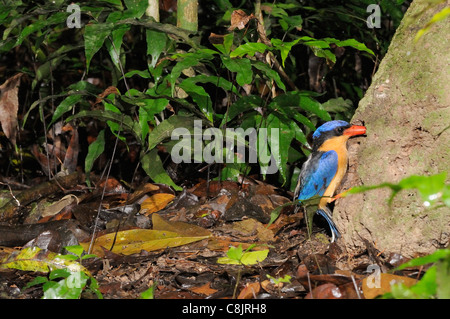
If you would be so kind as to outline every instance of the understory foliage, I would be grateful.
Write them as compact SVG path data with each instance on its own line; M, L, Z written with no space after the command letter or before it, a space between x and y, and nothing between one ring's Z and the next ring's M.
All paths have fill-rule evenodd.
M268 151L278 150L272 159L278 167L278 174L264 176L292 190L299 171L294 169L309 153L308 135L320 123L334 119L349 120L368 86L380 60L386 52L389 42L409 3L405 1L380 1L381 28L368 28L366 21L370 13L366 8L372 1L289 1L264 3L247 1L199 1L199 30L195 34L176 27L176 13L162 6L160 23L146 16L147 2L130 0L78 1L81 26L69 28L68 21L73 21L74 10L64 1L11 1L2 1L0 15L2 37L0 41L1 77L5 80L18 73L23 73L19 94L18 123L20 127L16 145L12 145L2 136L1 174L7 175L18 174L24 180L34 174L40 155L53 160L54 165L45 169L41 161L41 170L50 176L65 170L72 170L54 149L62 127L68 123L73 136L75 129L79 135L78 144L68 145L67 150L76 148L75 162L86 172L103 170L108 160L112 160L115 174L129 182L138 171L146 174L155 182L169 185L179 190L191 173L207 172L204 165L181 163L175 166L169 155L176 142L169 138L175 128L183 128L193 133L194 120L202 120L202 128L216 128L224 132L226 128L259 129L280 129L279 140L273 141L267 135ZM222 179L235 179L241 174L259 173L268 163L250 164L237 160L243 156L231 148L225 156L237 157L232 163L212 165L212 174ZM203 147L210 141L201 141Z

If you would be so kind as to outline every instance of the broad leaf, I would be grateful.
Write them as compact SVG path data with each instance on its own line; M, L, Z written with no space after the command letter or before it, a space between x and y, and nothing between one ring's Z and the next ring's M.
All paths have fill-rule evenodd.
M143 169L154 182L157 183L165 184L174 188L176 190L181 192L182 188L176 185L167 173L160 158L158 154L158 149L154 148L147 153L141 156L141 164Z
M72 110L73 106L77 103L82 100L83 96L79 94L73 94L75 95L70 95L67 97L58 105L53 114L52 119L48 126L50 126L54 123L65 113Z
M134 229L122 231L115 233L106 234L97 238L95 242L93 252L102 257L104 253L102 247L116 253L127 255L138 253L143 250L148 251L152 251L164 249L171 247L175 247L191 243L197 241L209 238L211 234L201 227L181 222L170 222L163 220L159 215L155 214L152 217L154 229ZM87 250L89 243L80 244Z
M114 26L110 21L109 23L105 23L89 24L85 26L85 32L84 36L85 42L86 67L86 72L90 71L89 70L90 63L93 57L98 50L102 47L105 40L110 34Z
M255 52L263 53L270 48L265 44L263 43L249 42L242 45L241 45L230 53L230 58L237 57L242 57L245 55L254 56Z
M166 49L167 36L166 34L159 31L151 30L146 30L147 51L147 55L150 55L152 59L150 64L152 68L155 68L157 62L161 53Z
M237 73L236 77L236 81L238 85L242 86L246 84L250 84L253 78L253 74L251 66L251 63L249 59L234 59L225 56L221 56L221 59L224 65L229 71Z

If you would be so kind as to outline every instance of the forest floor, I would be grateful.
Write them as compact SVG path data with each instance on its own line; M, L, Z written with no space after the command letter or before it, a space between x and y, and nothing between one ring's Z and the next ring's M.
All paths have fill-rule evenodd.
M138 299L150 288L155 299L289 299L318 298L356 299L371 298L386 291L382 289L383 281L373 286L375 270L384 273L405 261L399 254L386 255L368 241L366 250L357 255L347 254L339 239L331 244L326 228L315 217L312 232L308 236L303 211L295 212L292 205L292 194L257 180L246 178L240 183L234 182L200 181L192 188L176 193L166 186L144 183L137 188L127 188L112 177L106 182L93 178L94 190L87 188L83 181L83 174L59 178L58 183L46 181L18 192L12 190L4 192L3 196L15 194L11 202L17 200L21 205L3 206L0 218L9 222L0 224L0 298L13 299L34 299L43 297L42 285L26 286L38 276L49 275L11 262L15 255L26 247L37 246L44 252L64 253L64 246L81 244L83 248L97 256L82 261L83 265L98 282L100 291L104 299ZM405 282L420 275L416 268L380 278L384 280L400 279ZM271 214L276 207L282 208L277 219L269 225ZM47 253L29 259L43 261L50 257ZM81 298L97 298L87 290L81 294ZM237 258L230 254L230 247L239 248Z

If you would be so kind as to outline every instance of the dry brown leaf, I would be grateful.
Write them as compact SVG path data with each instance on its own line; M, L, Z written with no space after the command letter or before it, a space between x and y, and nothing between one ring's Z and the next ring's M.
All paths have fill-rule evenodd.
M107 88L106 88L103 92L99 94L97 98L95 104L94 102L94 106L97 104L102 102L105 97L111 94L119 94L117 87L111 86Z
M189 288L189 290L195 293L200 294L207 296L211 295L216 292L219 291L210 287L211 283L209 282L208 282L204 284L204 285L196 287Z
M240 30L244 29L249 21L254 18L253 14L248 15L242 10L238 9L238 10L233 11L231 17L231 24L229 28L227 29L230 31L234 30L236 28Z
M254 237L260 242L269 242L274 240L274 234L272 230L267 229L265 225L258 221L254 219L250 218L250 219L243 220L238 222L234 222L231 226L232 229L240 232L244 236L248 237L250 236Z
M154 191L156 191L160 189L160 187L156 185L150 183L146 183L142 185L131 194L130 195L128 199L129 204L130 203L133 203L141 197L147 193Z
M75 195L71 194L65 196L58 201L44 208L42 215L42 217L53 216L57 214L62 211L65 207L75 202L79 203L79 200Z
M195 225L183 222L173 221L167 221L157 214L153 214L152 217L153 230L165 230L177 233L184 236L211 236L211 232L202 227Z
M212 32L208 38L211 44L223 44L225 35L221 35L213 33Z
M417 280L412 278L390 274L384 273L380 273L378 274L374 274L368 277L363 279L362 284L362 288L364 295L365 299L372 299L379 295L386 293L391 291L391 285L396 284L402 283L408 287L409 287L417 283Z
M17 119L18 105L19 104L18 97L18 90L23 73L18 73L4 82L0 87L0 92L1 96L0 101L0 121L2 129L6 136L11 142L15 147L16 143L16 139L18 123Z
M259 294L261 287L261 286L259 282L256 282L252 283L247 283L243 289L242 289L237 298L238 299L251 299L255 298L256 300L256 296Z
M72 173L76 171L77 164L79 151L79 139L78 130L71 125L72 124L67 124L67 125L63 127L63 131L70 132L71 132L71 138L65 156L63 165L65 170L68 171L65 173Z
M140 212L141 214L145 214L147 216L151 214L161 210L165 208L175 197L173 194L162 193L158 193L151 196L145 200L141 203L141 208Z

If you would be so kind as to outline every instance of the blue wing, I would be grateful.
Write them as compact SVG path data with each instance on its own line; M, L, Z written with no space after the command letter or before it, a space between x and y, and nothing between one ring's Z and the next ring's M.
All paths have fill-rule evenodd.
M305 163L302 168L299 180L299 189L297 199L300 200L305 200L317 195L322 196L337 172L338 166L338 154L333 150L326 152L319 152L313 153L311 157Z

